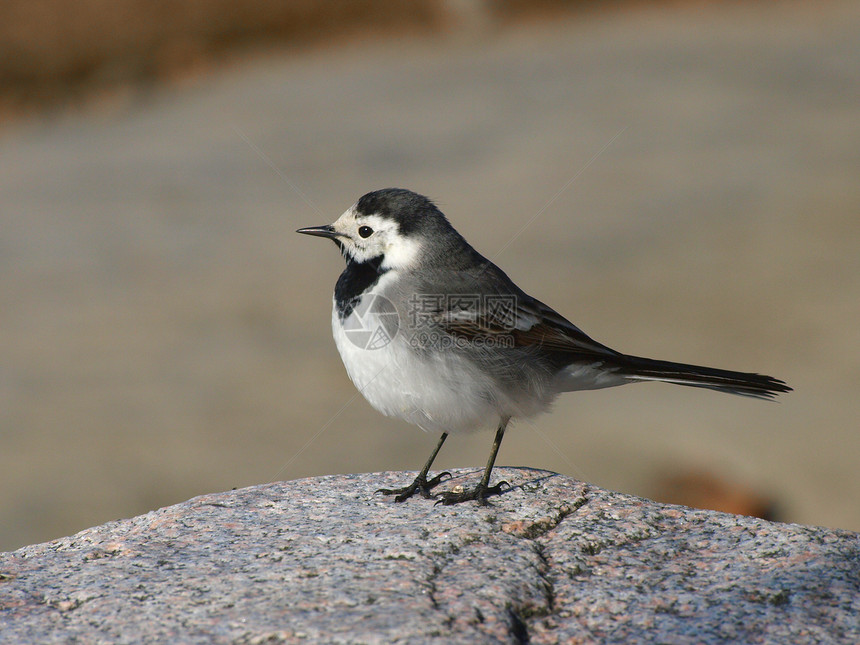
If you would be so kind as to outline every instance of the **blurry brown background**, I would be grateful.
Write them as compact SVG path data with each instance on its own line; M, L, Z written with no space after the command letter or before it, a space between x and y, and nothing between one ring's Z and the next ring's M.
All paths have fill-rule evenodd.
M621 491L704 505L714 495L723 509L772 511L780 519L860 530L860 323L860 5L855 2L670 3L350 2L87 1L75 4L33 0L0 4L0 538L0 549L10 549L217 490L318 474L419 468L437 438L372 411L348 381L330 336L330 297L343 263L332 245L293 234L298 226L330 223L366 190L405 186L435 198L461 233L529 292L556 308L597 339L628 353L776 375L797 389L774 404L657 384L565 395L550 415L516 425L505 440L498 463L549 468ZM483 465L492 436L452 437L438 461L439 468Z

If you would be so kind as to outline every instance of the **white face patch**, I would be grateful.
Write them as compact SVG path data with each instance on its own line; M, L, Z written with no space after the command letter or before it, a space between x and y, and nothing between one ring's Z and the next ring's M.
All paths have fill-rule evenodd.
M343 246L344 252L357 262L361 263L378 258L383 257L381 266L386 269L398 269L410 267L417 259L420 247L420 242L401 235L396 221L373 214L363 215L357 213L354 204L331 225L339 235L338 239Z

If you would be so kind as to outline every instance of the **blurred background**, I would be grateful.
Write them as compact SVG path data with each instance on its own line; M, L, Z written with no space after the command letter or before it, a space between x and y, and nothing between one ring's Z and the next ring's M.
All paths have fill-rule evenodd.
M626 353L775 375L797 390L774 404L655 383L564 395L550 415L515 425L507 436L497 463L546 468L629 494L860 531L860 16L858 2L538 2L461 0L232 3L225 0L11 1L0 8L0 551L49 539L210 492L312 475L419 468L438 438L372 411L348 380L330 335L331 292L343 262L332 244L294 234L296 227L329 223L366 191L392 185L432 196L461 233L527 291L551 305L598 340ZM436 463L439 468L483 466L493 436L452 436Z

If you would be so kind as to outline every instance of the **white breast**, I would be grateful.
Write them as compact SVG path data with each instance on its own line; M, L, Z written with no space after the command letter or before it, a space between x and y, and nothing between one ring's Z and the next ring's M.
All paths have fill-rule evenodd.
M448 352L434 352L430 356L414 351L408 344L407 336L402 334L386 342L383 321L373 314L358 315L355 310L341 325L336 308L333 308L332 326L335 342L350 378L369 403L382 414L399 418L432 432L466 432L474 430L495 428L499 421L500 411L487 395L492 389L491 383L476 367ZM365 334L355 333L356 329L364 330Z

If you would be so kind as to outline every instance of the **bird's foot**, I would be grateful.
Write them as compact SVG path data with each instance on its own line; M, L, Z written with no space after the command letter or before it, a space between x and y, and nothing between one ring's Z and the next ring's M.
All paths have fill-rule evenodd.
M480 483L471 488L451 491L446 491L436 494L437 500L436 504L452 505L471 500L476 500L480 505L484 506L488 505L487 497L501 494L504 488L509 488L510 486L507 482L503 481L494 486L490 487Z
M414 495L417 491L423 498L432 498L431 490L447 478L451 478L451 473L446 471L437 475L428 481L425 475L420 475L409 485L405 487L394 489L379 489L375 492L385 495L395 495L395 502L402 502Z

